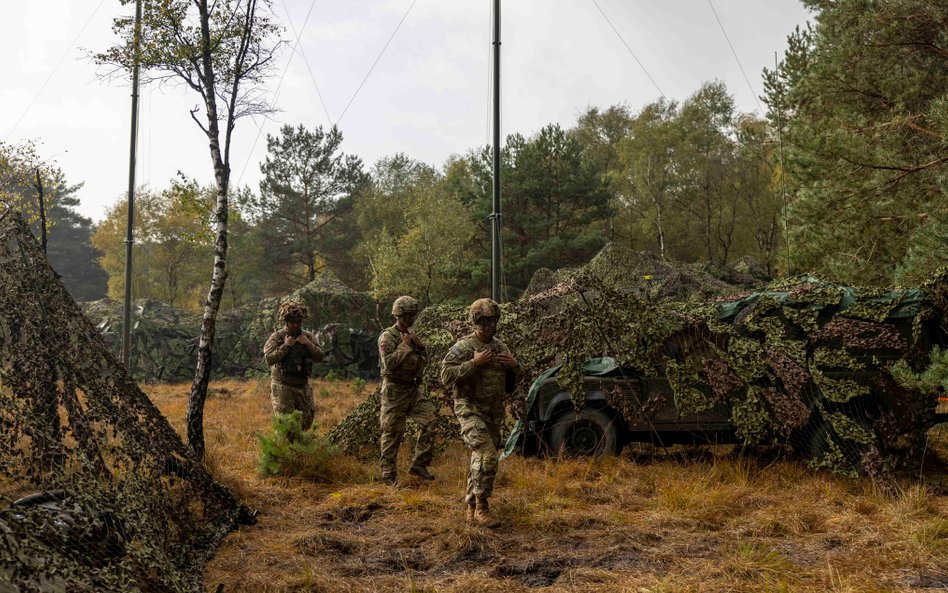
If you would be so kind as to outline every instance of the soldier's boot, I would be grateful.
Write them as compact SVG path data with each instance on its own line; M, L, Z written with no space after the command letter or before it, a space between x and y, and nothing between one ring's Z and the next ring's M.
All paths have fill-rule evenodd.
M476 497L472 494L467 494L463 499L466 509L466 521L468 525L474 525L476 522L475 516L476 506Z
M435 478L435 476L429 472L427 468L422 466L412 466L409 470L410 474L427 481L433 481Z
M472 500L466 503L466 520L467 524L472 525L476 523L476 501L472 499Z
M474 520L480 526L493 529L498 527L501 525L501 521L495 516L491 512L488 500L486 497L477 497L476 504L476 508L474 514Z

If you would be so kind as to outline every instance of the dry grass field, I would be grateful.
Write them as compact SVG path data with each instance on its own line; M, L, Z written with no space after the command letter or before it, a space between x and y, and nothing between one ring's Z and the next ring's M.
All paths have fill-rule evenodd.
M462 507L466 455L459 443L452 443L431 468L439 478L431 484L407 479L407 458L400 459L404 480L397 488L378 483L376 462L343 457L334 459L328 484L281 478L261 478L256 470L259 449L254 433L269 430L271 415L266 381L226 381L213 384L206 410L207 464L213 474L260 514L258 524L229 534L205 572L208 591L223 583L225 593L388 591L562 591L655 592L798 591L857 592L940 591L948 590L948 489L924 484L945 479L942 472L884 490L867 480L853 480L810 470L777 454L746 456L726 448L628 454L599 460L508 459L502 462L494 499L503 527L494 531L466 526ZM319 432L326 432L362 400L349 383L318 381L315 386ZM187 384L144 387L179 432L183 432Z

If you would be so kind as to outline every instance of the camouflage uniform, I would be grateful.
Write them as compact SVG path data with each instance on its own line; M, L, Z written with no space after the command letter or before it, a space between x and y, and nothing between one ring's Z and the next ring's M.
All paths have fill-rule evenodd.
M453 387L455 414L460 422L462 440L471 453L468 476L466 501L473 506L475 499L488 498L492 493L499 457L499 450L502 446L500 433L505 414L504 402L506 395L518 381L522 372L519 366L511 369L506 367L496 360L497 354L510 352L506 345L495 336L489 343L483 343L473 332L453 345L442 362L441 379L445 387ZM482 367L474 367L473 354L482 350L494 350L495 360Z
M299 343L289 347L283 342L288 333L285 328L273 333L264 345L264 360L271 370L271 402L275 414L288 414L299 409L302 413L302 426L304 430L309 428L314 420L315 408L312 389L308 382L313 362L321 361L324 355L316 345L316 338L312 333L305 331L301 332L313 343L313 351Z
M403 343L400 330L394 325L381 332L378 342L382 382L380 419L381 435L380 443L381 453L380 459L382 479L390 480L395 479L397 453L403 436L406 420L410 418L420 427L412 463L413 468L426 468L432 461L434 444L432 428L437 412L436 406L423 394L420 381L427 362L426 349Z

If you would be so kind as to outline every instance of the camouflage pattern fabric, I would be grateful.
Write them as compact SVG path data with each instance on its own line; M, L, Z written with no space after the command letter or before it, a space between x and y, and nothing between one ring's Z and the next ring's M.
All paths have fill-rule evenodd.
M290 356L310 356L313 361L320 361L324 357L322 352L316 345L316 340L313 334L305 330L301 333L306 336L314 346L310 349L298 343L289 347L283 342L287 334L286 330L278 330L269 337L264 347L264 362L271 368L271 402L275 414L289 414L298 409L302 414L302 425L306 430L311 426L314 419L315 411L312 389L308 382L308 373L301 378L289 375L282 364Z
M471 453L468 476L466 497L469 502L475 497L487 498L492 494L499 458L499 450L503 445L500 435L505 416L505 401L507 393L508 373L512 373L518 382L522 374L521 368L509 369L495 360L480 368L474 366L473 359L475 353L484 350L492 350L495 354L511 352L504 343L495 337L490 343L481 342L473 333L454 343L442 362L441 379L445 386L453 389L455 414L460 424L462 440Z
M313 423L315 415L315 406L312 388L309 382L302 386L292 386L273 380L271 384L271 403L275 414L286 415L298 410L302 413L301 424L304 430L308 429Z
M380 426L381 430L380 447L380 457L381 473L383 478L395 478L397 454L405 431L406 420L411 419L418 425L419 430L411 466L426 467L432 462L434 447L434 440L431 428L436 418L437 410L434 404L423 395L420 387L412 385L399 385L384 380L381 391Z
M0 591L30 591L191 593L204 590L202 578L204 564L227 532L251 518L249 512L228 489L215 481L110 351L98 330L81 312L19 214L0 210L0 380L0 442L4 443L0 469ZM55 497L52 507L12 503L20 496L41 493Z
M381 435L380 442L380 465L383 478L395 478L397 454L405 429L406 420L410 418L419 426L419 431L412 466L427 467L432 461L434 441L431 428L437 413L436 406L425 397L419 384L427 363L427 356L424 349L403 342L399 331L395 325L384 330L378 339L381 376L382 376L380 420Z

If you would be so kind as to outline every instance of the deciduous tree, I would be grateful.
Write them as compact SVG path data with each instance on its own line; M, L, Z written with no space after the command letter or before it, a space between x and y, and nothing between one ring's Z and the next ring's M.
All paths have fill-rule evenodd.
M237 121L242 117L270 112L271 108L264 99L262 85L273 63L280 28L274 23L270 0L163 0L159 2L146 2L140 32L132 18L118 18L113 26L121 39L119 44L96 56L99 62L130 70L136 62L141 66L144 79L180 83L192 90L200 99L202 105L191 110L191 117L207 138L217 193L214 214L215 234L213 272L205 303L195 374L190 393L187 414L188 444L197 457L202 458L204 453L203 412L210 375L210 363L218 314L227 276L228 223L230 176L230 152L233 132ZM123 5L130 5L134 0L121 0Z

